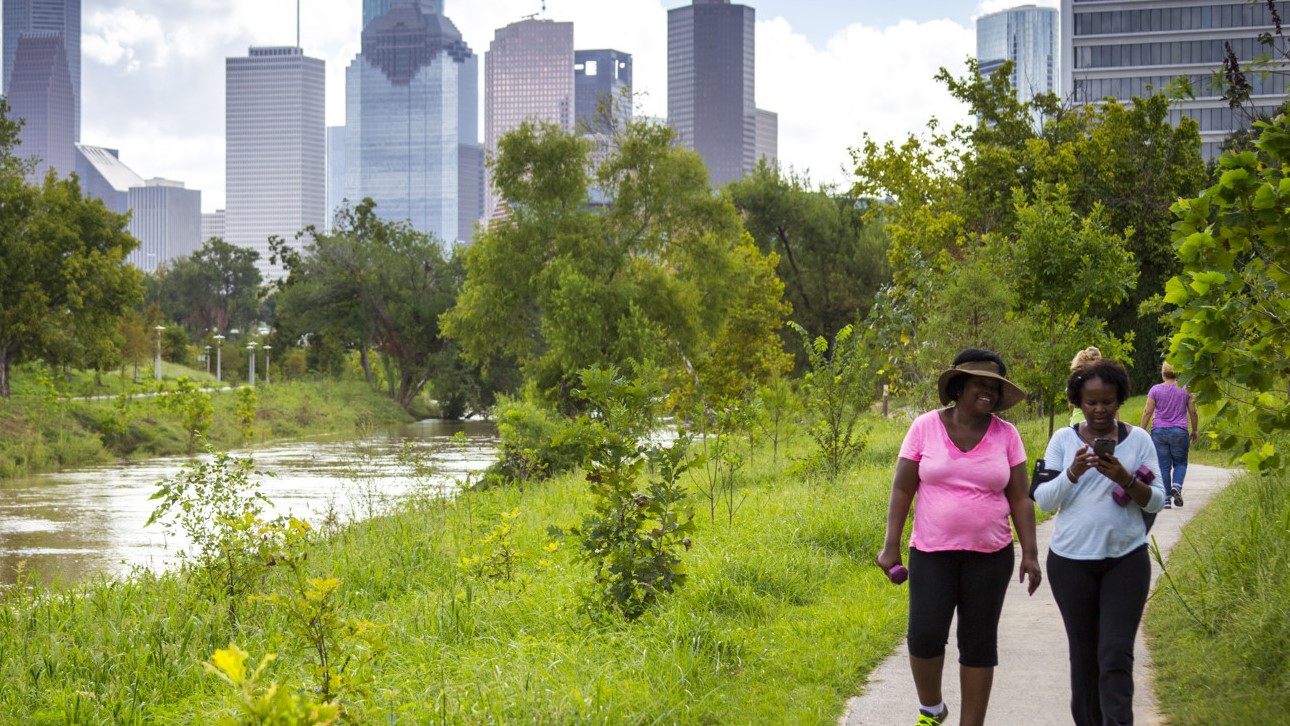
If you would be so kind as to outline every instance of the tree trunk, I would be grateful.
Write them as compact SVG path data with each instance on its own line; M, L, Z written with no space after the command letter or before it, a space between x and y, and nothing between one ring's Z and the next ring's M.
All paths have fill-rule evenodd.
M0 345L0 398L10 398L10 386L9 381L13 345Z
M360 360L365 376L366 383L370 386L372 385L372 370L367 348L365 345L360 348Z

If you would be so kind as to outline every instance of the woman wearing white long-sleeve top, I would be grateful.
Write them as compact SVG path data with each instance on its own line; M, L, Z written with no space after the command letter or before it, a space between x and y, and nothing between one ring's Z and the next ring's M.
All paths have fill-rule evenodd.
M1134 642L1150 587L1150 564L1147 545L1147 516L1159 511L1165 502L1155 447L1147 432L1119 421L1116 414L1128 395L1128 377L1120 363L1105 358L1071 373L1067 387L1068 400L1083 411L1085 422L1057 431L1049 442L1045 458L1047 465L1063 473L1035 488L1034 497L1041 510L1058 512L1047 562L1049 582L1065 623L1070 653L1072 699L1071 708L1076 726L1132 725Z

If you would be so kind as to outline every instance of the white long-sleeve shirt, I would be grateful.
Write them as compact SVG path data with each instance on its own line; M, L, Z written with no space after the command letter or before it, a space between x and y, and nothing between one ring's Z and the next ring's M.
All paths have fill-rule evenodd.
M1163 507L1165 496L1155 447L1149 435L1142 429L1130 426L1125 440L1117 444L1115 455L1127 471L1134 472L1144 464L1155 474L1150 499L1144 508L1133 502L1125 506L1119 506L1111 496L1116 484L1093 468L1088 469L1076 482L1071 482L1067 472L1078 450L1086 444L1072 428L1065 427L1055 433L1049 443L1045 456L1046 468L1061 470L1061 475L1036 487L1035 500L1043 511L1058 510L1050 550L1063 557L1079 560L1094 560L1123 556L1147 542L1143 511L1154 513Z

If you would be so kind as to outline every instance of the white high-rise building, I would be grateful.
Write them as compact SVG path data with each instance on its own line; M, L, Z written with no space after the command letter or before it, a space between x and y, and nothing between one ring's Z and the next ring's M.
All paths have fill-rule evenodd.
M145 272L153 272L165 261L193 254L201 245L200 191L187 189L182 182L154 178L146 181L143 185L131 187L128 192L131 211L129 233L140 241L140 246L130 253L126 261Z
M226 186L225 229L226 242L260 252L258 268L266 281L283 277L282 267L269 264L268 238L274 235L288 239L310 225L326 230L326 136L324 116L324 61L306 57L299 47L252 47L247 57L226 58Z
M526 120L553 123L568 131L574 130L575 117L574 44L574 23L527 19L496 30L494 39L485 55L485 150L490 157L496 154L498 142L503 135L517 128ZM498 200L490 178L486 182L485 214L490 218L495 214Z

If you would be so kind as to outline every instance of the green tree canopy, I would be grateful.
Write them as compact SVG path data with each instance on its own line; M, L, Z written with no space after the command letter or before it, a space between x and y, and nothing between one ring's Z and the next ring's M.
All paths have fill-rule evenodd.
M502 138L493 166L496 191L509 202L509 218L491 225L466 252L467 277L457 305L444 317L445 332L460 342L466 359L482 366L501 356L519 361L526 377L567 405L579 370L593 367L626 369L650 361L663 367L674 388L693 390L697 385L719 395L738 395L733 389L755 385L782 369L789 360L775 334L787 313L771 260L757 251L728 200L712 194L705 168L696 153L674 146L674 132L664 126L629 122L605 140L605 148L593 165L590 142L550 125L526 124ZM746 368L736 381L718 371L721 352L732 345L751 347L741 352Z
M261 275L255 264L259 257L259 252L227 243L218 238L210 238L192 255L169 261L155 273L155 282L149 286L148 302L155 302L160 305L166 324L182 324L194 335L227 331L233 328L248 329L256 318Z

